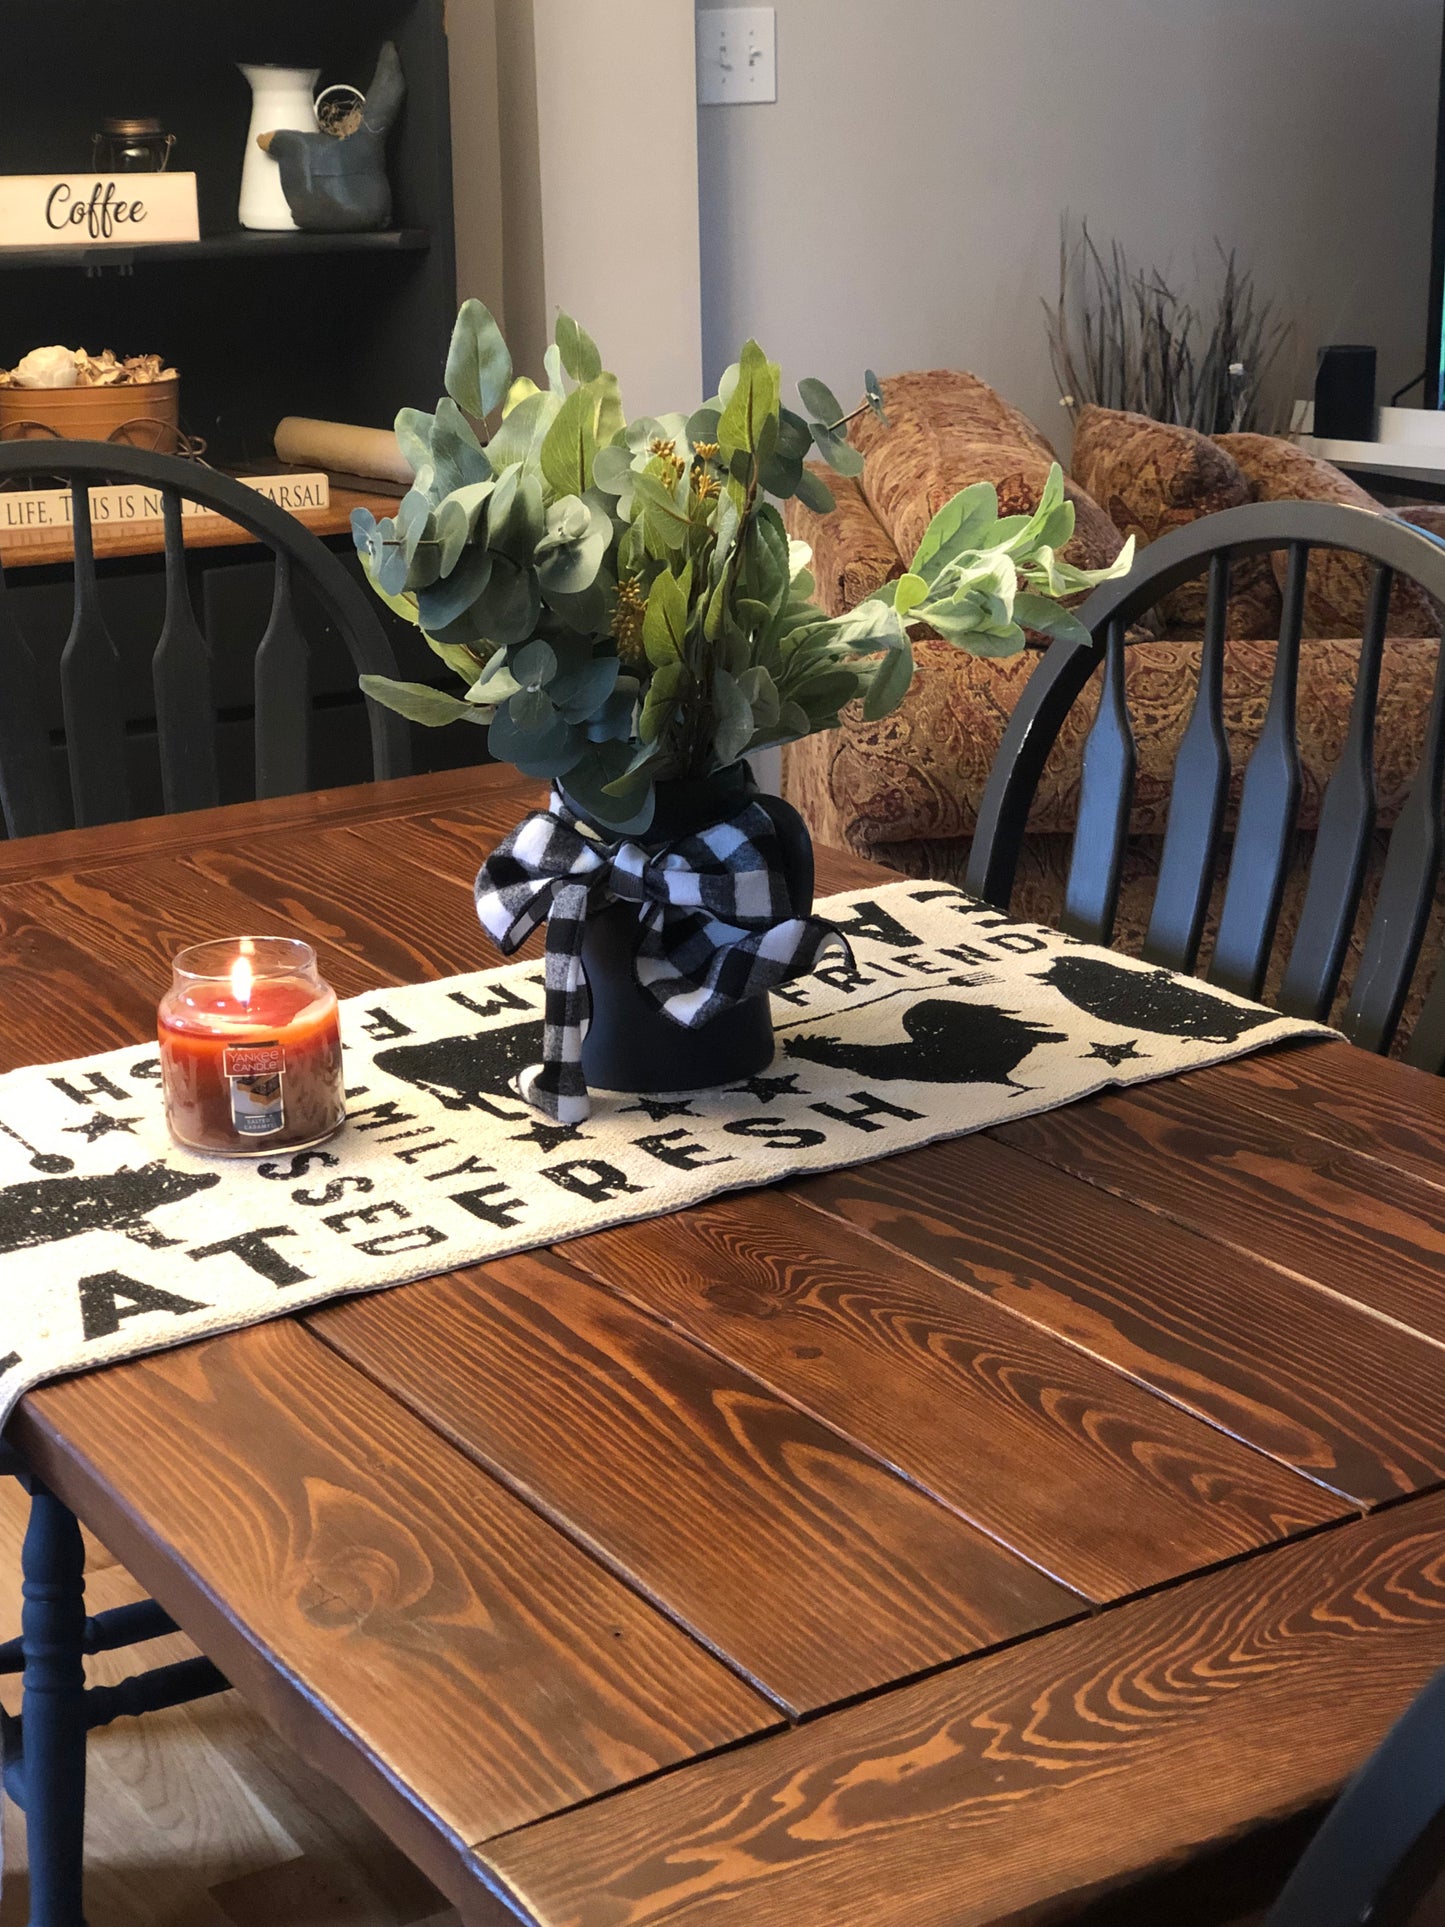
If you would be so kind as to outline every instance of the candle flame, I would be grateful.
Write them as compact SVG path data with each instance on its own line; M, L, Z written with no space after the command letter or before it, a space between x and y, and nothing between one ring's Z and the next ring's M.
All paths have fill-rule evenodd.
M230 975L230 985L233 997L239 1005L248 1006L251 999L254 981L254 971L248 955L242 954L233 965Z

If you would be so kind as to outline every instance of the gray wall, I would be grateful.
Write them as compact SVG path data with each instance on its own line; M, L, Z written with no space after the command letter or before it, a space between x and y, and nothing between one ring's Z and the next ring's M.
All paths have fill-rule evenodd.
M1298 320L1301 357L1293 387L1308 388L1319 341L1366 340L1380 345L1382 400L1423 363L1442 0L778 0L778 104L699 108L705 374L712 380L751 332L790 375L821 374L843 397L857 393L860 370L959 365L990 379L1059 441L1068 440L1047 358L1039 297L1056 286L1060 211L1066 207L1143 258L1183 272L1211 265L1214 237L1235 248Z

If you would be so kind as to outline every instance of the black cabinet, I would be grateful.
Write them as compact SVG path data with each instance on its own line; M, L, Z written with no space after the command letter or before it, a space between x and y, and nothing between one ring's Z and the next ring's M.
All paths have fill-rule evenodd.
M91 134L107 116L154 115L178 138L172 166L197 173L202 241L154 249L99 246L75 251L0 249L0 363L10 365L31 347L54 341L124 354L156 352L181 369L183 423L208 441L211 458L233 467L270 456L275 422L291 413L385 425L400 406L437 393L456 301L447 58L442 0L83 0L3 0L4 110L0 115L0 173L88 169ZM386 234L324 236L241 231L236 214L252 98L238 61L321 67L323 79L368 84L381 43L390 37L399 47L408 93L389 145L395 228Z
M207 442L207 459L235 470L274 460L274 425L289 413L386 426L403 404L428 403L439 391L456 301L445 0L0 0L3 49L0 173L89 171L91 134L108 117L155 116L178 139L171 166L197 175L202 240L192 244L0 250L0 366L45 343L160 355L180 369L182 426ZM367 86L384 39L396 42L408 89L388 147L395 225L387 232L348 236L242 231L236 215L252 99L239 62L320 67L320 86L340 79ZM246 550L193 551L194 599L212 643L223 716L224 787L228 797L250 793L250 668L269 608L270 566ZM123 656L137 799L158 809L148 664L163 604L159 555L101 564L106 618ZM343 648L321 633L312 665L313 783L356 781L370 773L365 716ZM12 570L12 607L35 647L47 688L55 691L55 747L62 754L54 670L69 618L68 570ZM418 770L484 759L484 731L412 732ZM445 681L445 673L415 632L380 608L407 677Z

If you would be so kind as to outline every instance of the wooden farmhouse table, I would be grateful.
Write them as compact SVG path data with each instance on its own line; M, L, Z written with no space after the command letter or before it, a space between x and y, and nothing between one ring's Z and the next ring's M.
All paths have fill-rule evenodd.
M958 1927L1068 1909L1330 1795L1445 1658L1445 1085L1332 1041L1280 1050L847 1170L716 1201L469 1271L399 1287L49 1385L24 1398L8 1437L301 1755L346 1787L474 1923L584 1927ZM473 770L0 845L0 1049L5 1069L146 1038L175 949L202 936L259 927L306 936L341 994L487 966L469 890L480 857L540 794L504 770ZM820 888L864 887L882 872L824 853Z

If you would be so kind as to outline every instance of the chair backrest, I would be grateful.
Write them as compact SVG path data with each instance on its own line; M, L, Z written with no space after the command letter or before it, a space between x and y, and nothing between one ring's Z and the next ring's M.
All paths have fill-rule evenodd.
M89 489L105 483L137 483L160 494L164 527L165 609L151 664L164 810L205 808L220 801L211 654L193 608L183 537L183 501L198 503L242 527L275 556L271 614L254 662L255 791L261 797L295 793L308 787L308 643L297 614L296 585L305 581L345 643L358 672L397 673L394 654L371 599L332 552L300 522L254 490L196 463L142 449L77 441L30 441L0 445L0 488L19 483L69 486L72 506L73 586L71 625L60 663L61 700L74 823L80 827L132 816L118 650L106 625L97 575ZM36 661L22 633L0 568L0 806L12 838L66 826L38 690ZM406 723L391 712L367 703L374 777L407 774L410 750Z
M1266 1918L1265 1927L1356 1927L1367 1920L1375 1927L1408 1921L1421 1894L1445 1865L1438 1823L1445 1808L1445 1675L1442 1671L1424 1688L1337 1800Z
M988 901L1007 908L1029 811L1048 754L1074 702L1102 663L1101 703L1087 740L1062 926L1074 935L1105 944L1112 935L1133 790L1136 748L1124 689L1129 628L1171 590L1207 571L1208 585L1198 688L1178 752L1158 878L1143 953L1152 962L1191 971L1197 961L1224 831L1231 763L1224 721L1225 627L1232 561L1273 551L1288 554L1279 640L1262 730L1245 771L1208 976L1229 990L1259 996L1276 937L1301 788L1295 712L1306 574L1311 549L1349 550L1374 564L1342 757L1325 789L1299 925L1287 961L1278 1001L1291 1014L1323 1019L1334 1002L1360 903L1375 820L1374 733L1389 597L1395 577L1408 578L1445 604L1445 544L1393 516L1334 504L1278 501L1230 509L1180 528L1144 549L1127 578L1101 586L1078 612L1091 640L1058 640L1047 650L1014 711L982 799L967 886ZM1395 825L1343 1025L1354 1041L1377 1052L1389 1049L1418 963L1440 870L1442 780L1445 776L1445 656L1438 658L1420 765ZM1431 1070L1445 1069L1445 968L1436 976L1410 1040L1409 1060Z

